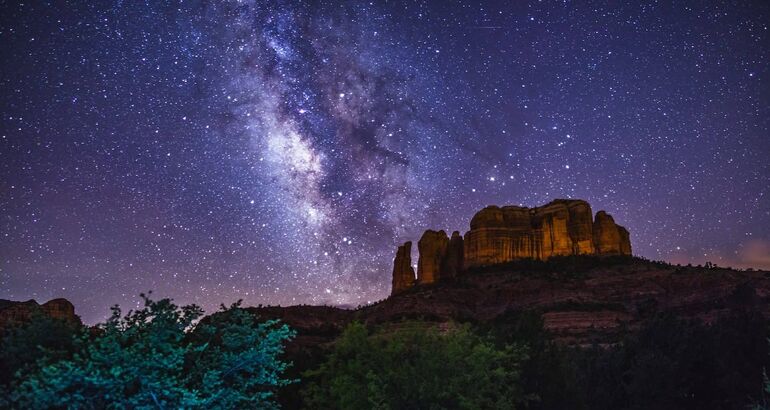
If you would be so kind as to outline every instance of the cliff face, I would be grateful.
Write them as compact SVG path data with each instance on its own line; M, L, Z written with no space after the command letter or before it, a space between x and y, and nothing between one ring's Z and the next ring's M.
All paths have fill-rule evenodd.
M450 239L447 253L442 265L441 270L445 277L454 277L462 272L464 264L464 240L458 231L454 231Z
M629 236L629 232L623 227L615 224L614 219L603 211L597 213L593 232L594 242L598 253L615 255L620 254L631 254L631 248Z
M437 232L430 230L426 230L418 243L418 249L420 256L418 261L417 282L427 284L437 282L441 275L442 265L446 257L449 244L449 239L446 233L442 230Z
M463 238L457 230L453 232L450 239L444 231L437 231L427 230L418 242L418 249L420 256L416 279L414 270L411 264L411 242L407 242L398 248L394 263L392 283L392 293L396 294L416 284L427 284L434 283L443 278L456 277L463 269L464 253Z
M392 283L392 293L397 293L414 285L415 277L415 273L411 263L411 248L412 242L406 242L405 244L399 247L394 261L394 265Z
M0 300L0 333L7 327L22 323L29 321L33 314L40 313L48 316L66 321L73 324L82 324L80 318L75 313L73 304L67 300L62 298L54 299L40 305L35 301L31 300L24 302L19 302L4 300Z
M426 231L418 244L419 254L417 283L436 283L440 278L455 276L467 269L479 266L499 264L527 258L545 260L553 256L593 254L602 255L632 255L628 230L615 224L613 217L600 210L594 220L590 205L582 200L560 200L553 201L543 206L531 208L514 206L490 206L481 210L471 219L469 231L462 237L455 231L450 241L444 231ZM405 288L394 288L394 294Z

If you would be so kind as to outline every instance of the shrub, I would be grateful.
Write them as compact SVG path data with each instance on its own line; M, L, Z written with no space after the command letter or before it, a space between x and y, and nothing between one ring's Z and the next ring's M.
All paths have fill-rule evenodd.
M427 325L407 324L407 328L393 331L372 333L362 324L355 322L346 328L321 367L304 374L311 381L304 391L307 407L317 409L435 409L454 408L477 409L514 409L526 400L519 387L520 365L526 358L526 350L518 345L508 345L498 349L490 339L476 335L469 326L460 326L443 333Z
M168 299L154 301L143 295L145 307L122 316L119 307L114 307L111 318L92 332L83 332L73 337L74 354L64 359L46 353L38 360L34 371L24 374L18 373L7 395L9 403L0 403L16 408L274 408L273 399L274 389L292 382L281 377L288 365L280 360L284 342L294 335L286 326L272 321L257 323L254 317L241 309L238 303L226 308L208 322L194 325L204 312L195 305L178 307Z

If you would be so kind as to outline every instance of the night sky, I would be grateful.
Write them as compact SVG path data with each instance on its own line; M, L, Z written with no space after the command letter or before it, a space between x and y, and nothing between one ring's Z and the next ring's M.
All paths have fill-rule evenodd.
M488 204L538 206L556 198L580 198L610 213L629 230L636 255L679 263L711 261L721 266L770 268L770 2L715 5L710 2L613 6L616 2L491 2L484 5L448 2L253 2L249 1L175 2L2 2L0 11L0 298L18 300L67 297L88 324L105 318L112 303L134 308L142 291L211 309L242 298L245 304L328 304L354 306L380 300L389 293L395 245L418 238L426 228L466 231L472 214Z

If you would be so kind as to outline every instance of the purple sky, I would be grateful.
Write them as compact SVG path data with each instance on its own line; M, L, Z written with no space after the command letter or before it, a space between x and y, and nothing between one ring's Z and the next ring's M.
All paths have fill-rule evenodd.
M68 297L87 323L104 319L111 304L135 307L140 292L149 290L182 303L198 303L209 311L243 297L246 304L364 304L387 296L396 244L417 239L425 228L465 231L474 212L489 204L538 206L556 198L582 198L629 228L636 255L679 263L711 261L721 266L770 268L770 177L769 2L732 6L685 2L672 6L589 2L531 3L502 1L470 6L452 2L260 2L237 1L97 5L80 2L0 4L0 65L0 298L18 300Z

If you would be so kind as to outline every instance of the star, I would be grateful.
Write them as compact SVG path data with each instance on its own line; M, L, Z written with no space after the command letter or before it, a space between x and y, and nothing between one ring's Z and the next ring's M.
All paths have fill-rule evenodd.
M581 198L621 219L631 232L636 254L654 260L675 256L688 263L704 264L707 257L725 266L749 267L750 256L770 246L768 142L770 110L761 86L770 52L763 29L770 17L759 1L739 7L710 3L702 15L730 15L730 19L695 19L688 8L647 5L642 15L634 4L616 4L597 23L593 4L536 3L521 11L493 1L483 14L462 5L437 2L332 3L328 2L267 2L215 2L204 7L181 2L172 14L160 3L125 4L120 7L70 1L46 5L8 4L2 30L4 50L0 144L0 299L70 298L88 324L104 319L113 304L133 306L137 290L149 290L182 304L195 302L210 310L243 297L245 304L358 303L388 296L395 246L419 239L425 229L463 230L476 211L490 204L536 206L557 198Z

